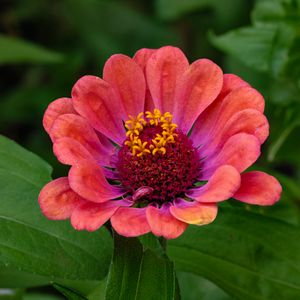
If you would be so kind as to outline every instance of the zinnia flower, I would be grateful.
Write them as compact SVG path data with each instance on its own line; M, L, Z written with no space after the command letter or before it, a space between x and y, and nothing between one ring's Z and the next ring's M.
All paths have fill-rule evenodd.
M53 142L53 150L60 162L71 166L68 176L56 179L46 185L39 194L39 202L42 212L50 219L57 220L70 219L74 229L95 231L110 219L112 227L118 234L129 237L150 233L170 239L180 236L189 224L202 225L210 223L216 218L219 202L232 198L246 203L260 205L272 205L280 198L281 186L273 176L259 171L243 172L259 158L261 145L269 134L268 122L264 114L264 100L261 94L236 75L222 73L218 65L207 59L200 59L190 64L181 50L167 45L157 50L141 49L132 58L119 54L111 56L104 66L103 79L95 76L85 76L78 80L72 90L72 98L60 98L51 103L45 112L43 123Z

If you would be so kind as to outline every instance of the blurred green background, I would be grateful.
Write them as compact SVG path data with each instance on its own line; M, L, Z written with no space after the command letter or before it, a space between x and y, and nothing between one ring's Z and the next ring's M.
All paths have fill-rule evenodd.
M48 104L57 98L70 95L71 88L78 78L86 74L101 75L102 67L109 56L116 53L122 53L131 56L140 48L157 48L164 45L172 45L180 47L191 61L204 57L211 59L220 65L225 73L234 73L241 76L262 93L266 100L266 113L271 125L270 137L263 147L262 156L256 164L256 168L266 170L278 176L284 187L283 200L275 207L267 210L252 208L252 210L271 215L292 224L299 225L300 191L300 6L300 0L262 0L258 1L238 0L151 0L147 1L129 0L0 0L0 133L16 141L23 146L39 155L54 167L54 178L65 174L66 170L62 165L58 164L52 152L52 145L42 126L42 116ZM186 287L199 279L189 278L183 272L179 277L181 283L186 282L183 288L183 299L229 299L221 290L211 287L209 282L194 284L194 286L209 286L206 291L213 289L217 296L203 294L200 298L188 291Z

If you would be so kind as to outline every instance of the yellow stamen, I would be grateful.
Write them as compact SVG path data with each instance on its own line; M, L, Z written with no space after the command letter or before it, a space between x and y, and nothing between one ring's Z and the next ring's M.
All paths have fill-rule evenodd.
M147 111L145 113L147 121L143 118L144 114L143 112L139 113L136 118L129 116L129 120L125 121L125 128L127 129L126 136L130 138L124 143L131 149L132 155L140 157L151 152L153 156L157 153L165 154L167 150L165 146L169 143L174 143L177 135L175 132L177 125L172 122L173 115L169 112L165 112L163 115L160 110L156 108L153 112ZM146 142L142 142L140 137L142 132L147 126L153 127L160 126L161 130L161 134L156 134L156 137L152 139L151 143Z

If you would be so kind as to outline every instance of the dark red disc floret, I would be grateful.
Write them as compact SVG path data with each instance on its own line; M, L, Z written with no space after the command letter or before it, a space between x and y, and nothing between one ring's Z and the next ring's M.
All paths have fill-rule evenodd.
M177 135L175 139L175 143L170 143L166 145L166 154L157 153L154 155L150 154L146 154L140 157L132 155L130 148L124 144L119 151L118 156L117 168L122 185L133 195L137 190L143 187L149 187L150 192L138 201L156 202L160 204L167 201L171 201L178 197L183 196L187 189L193 186L199 175L201 167L199 155L197 150L193 145L191 140L186 135L179 131L176 131Z

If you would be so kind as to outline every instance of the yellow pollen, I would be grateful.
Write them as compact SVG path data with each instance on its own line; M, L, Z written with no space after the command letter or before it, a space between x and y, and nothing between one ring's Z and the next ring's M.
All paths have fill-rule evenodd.
M153 112L147 111L145 113L147 121L144 118L144 112L139 113L136 117L130 115L129 118L125 123L125 127L127 131L126 135L129 139L125 141L125 145L129 147L133 155L139 157L151 153L153 156L157 153L166 154L166 148L165 146L169 143L175 143L175 138L177 135L175 132L177 125L171 121L173 117L170 112L166 112L162 114L159 109L155 108ZM156 137L152 139L151 143L146 142L148 141L143 142L140 137L141 132L147 127L156 127L160 126L161 130L161 134L156 134Z

